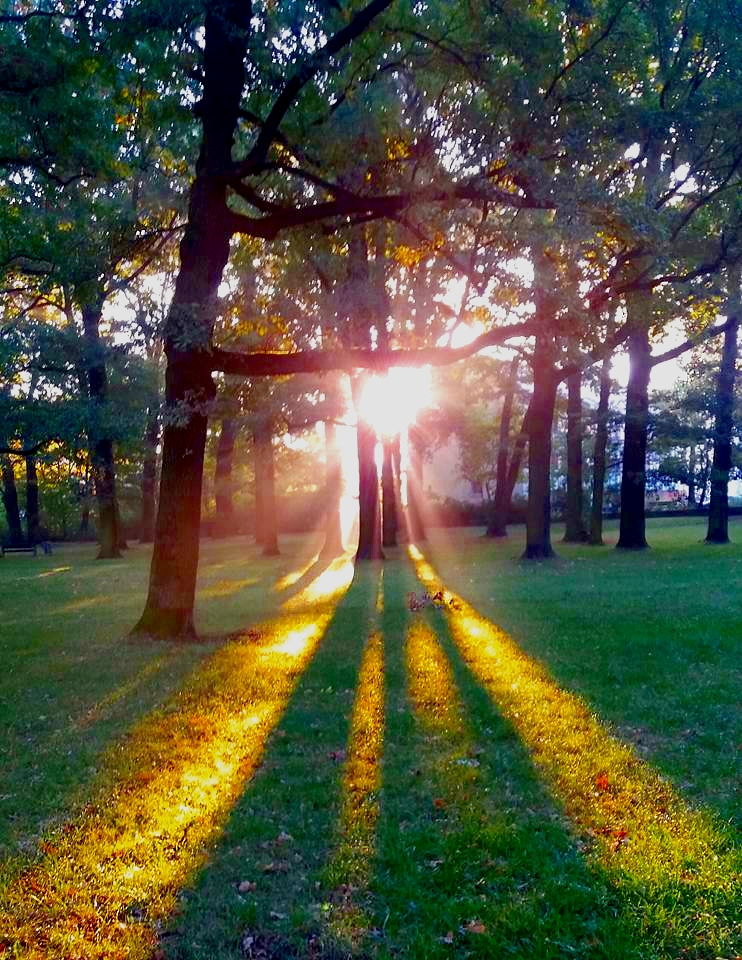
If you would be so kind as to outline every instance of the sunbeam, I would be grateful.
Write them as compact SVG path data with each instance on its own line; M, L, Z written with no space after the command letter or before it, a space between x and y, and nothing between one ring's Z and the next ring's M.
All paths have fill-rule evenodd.
M626 885L641 892L644 912L635 918L640 927L662 928L671 943L674 927L689 922L699 929L700 942L713 933L723 937L734 926L736 865L734 854L728 851L707 813L690 809L679 794L651 766L639 759L631 748L613 737L579 697L559 687L540 664L528 657L507 634L478 613L459 597L447 592L437 573L413 544L408 549L418 576L430 596L440 596L454 639L470 669L517 730L566 811L581 833L581 847L590 861L598 864L617 888Z

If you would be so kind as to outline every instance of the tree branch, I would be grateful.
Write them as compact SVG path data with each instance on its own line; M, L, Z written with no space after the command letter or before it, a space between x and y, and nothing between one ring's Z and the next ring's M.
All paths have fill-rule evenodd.
M292 353L244 353L214 348L208 353L212 370L234 375L250 376L276 376L300 373L317 373L335 370L350 371L361 368L384 372L393 367L443 366L469 357L487 347L503 344L509 339L527 337L533 332L530 324L523 323L499 328L481 335L468 344L458 348L446 347L431 347L415 349L376 350L366 349L326 350L311 350Z

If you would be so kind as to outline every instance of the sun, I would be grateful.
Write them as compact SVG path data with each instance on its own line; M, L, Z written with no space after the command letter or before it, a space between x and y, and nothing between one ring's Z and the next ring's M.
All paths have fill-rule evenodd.
M419 411L431 404L431 374L430 367L398 367L390 369L385 376L374 375L367 381L362 394L358 412L360 417L372 426L380 437L392 437L405 433L407 429L415 420Z

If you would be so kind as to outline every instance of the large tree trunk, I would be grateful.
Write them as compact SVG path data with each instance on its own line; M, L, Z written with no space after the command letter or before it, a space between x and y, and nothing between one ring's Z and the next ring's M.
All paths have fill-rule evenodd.
M630 373L627 388L621 491L620 533L617 549L647 549L645 507L646 481L646 460L648 417L648 390L651 371L651 354L647 330L645 328L635 332L629 339Z
M394 450L395 440L386 437L383 442L382 485L382 547L397 547L397 488L394 467Z
M606 466L606 455L608 436L609 407L611 387L610 369L611 363L610 357L603 361L600 378L599 399L596 418L596 431L594 443L591 510L589 542L592 545L602 545L603 513Z
M340 555L343 551L343 542L340 509L342 490L342 468L341 455L337 437L337 429L335 423L327 420L324 424L325 446L325 488L326 508L324 526L324 540L321 552L322 557L333 558Z
M255 471L256 493L256 538L262 546L263 556L279 556L275 484L275 464L271 424L268 422L257 426L254 430Z
M25 458L26 474L26 512L27 540L29 544L34 545L40 541L40 521L38 481L35 457L29 455Z
M581 374L579 371L567 377L567 389L568 393L567 406L567 492L564 542L581 543L587 540L583 519L583 459L582 454L583 432L581 385Z
M157 446L160 430L158 411L154 410L149 410L144 442L144 455L141 486L142 509L139 538L141 543L150 543L154 540L155 519L157 467Z
M2 498L7 520L9 532L9 546L20 546L23 542L23 536L14 468L10 458L3 456L1 460L3 489Z
M217 447L214 486L215 494L216 512L213 536L222 537L230 535L233 531L234 525L234 507L233 500L234 486L232 473L233 469L234 449L239 427L236 419L232 417L223 417Z
M527 540L522 559L537 560L549 559L554 556L551 540L551 439L558 381L555 371L546 351L537 346L534 362L534 385L528 420L529 472L526 526Z
M512 361L500 419L500 424L497 459L496 464L496 485L494 501L486 531L487 537L507 537L507 519L510 502L511 492L507 490L508 467L510 440L510 431L515 391L517 386L517 380L520 358L516 356Z
M90 430L91 448L91 460L98 511L99 559L113 559L121 556L119 545L120 537L115 495L115 471L113 449L113 442L104 423L107 398L107 374L99 330L104 295L99 291L93 303L82 305L83 334L86 354L85 359L91 418Z
M374 429L360 417L357 426L357 442L359 477L359 538L355 560L375 560L382 559L379 499L379 480L375 457L375 451L377 439Z
M202 144L190 196L188 221L180 248L180 269L165 331L166 373L166 408L159 503L149 588L145 609L133 633L166 638L194 636L193 611L198 563L203 467L209 406L215 395L208 354L216 314L218 289L229 254L231 231L225 172L229 167L244 81L244 57L251 12L250 3L226 0L215 9L207 9L205 21L204 88L200 108L203 124Z
M729 543L728 528L729 509L728 504L728 484L732 461L732 445L734 401L737 349L737 338L739 319L735 312L735 319L725 334L717 389L713 463L711 471L711 486L708 523L706 542L720 544ZM738 296L734 295L734 307L739 308Z

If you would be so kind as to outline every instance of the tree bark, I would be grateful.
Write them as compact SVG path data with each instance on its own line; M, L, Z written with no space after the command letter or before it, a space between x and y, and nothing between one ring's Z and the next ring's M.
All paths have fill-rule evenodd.
M26 512L27 540L30 545L36 545L40 540L40 522L38 481L36 459L32 456L26 456L25 460L26 472Z
M98 513L99 559L112 559L120 557L120 535L116 503L115 474L113 443L105 423L105 408L107 401L107 374L99 330L103 301L103 292L97 291L91 303L82 304L83 334L86 354L85 360L91 419L90 429L91 449L91 460Z
M150 543L154 539L157 478L157 446L160 430L159 417L157 411L149 410L144 442L144 456L141 485L142 509L140 524L140 543Z
M629 339L630 372L627 388L621 491L620 533L617 549L646 549L648 545L646 539L645 498L646 492L646 461L648 414L648 390L651 371L651 358L648 331L644 327L635 332Z
M396 547L398 523L397 518L397 510L396 483L394 467L394 439L385 438L383 442L382 484L382 547Z
M512 492L507 490L508 468L510 441L510 431L515 391L517 386L517 380L520 358L516 356L512 360L506 392L504 397L500 420L500 424L497 459L496 464L496 486L493 506L486 532L486 537L507 537L507 518Z
M730 326L725 333L717 391L713 462L711 472L711 487L709 503L709 513L706 543L723 544L729 542L728 527L729 510L728 503L728 484L732 461L732 448L734 401L736 369L738 324L739 320L737 315L737 321ZM738 297L734 296L735 308L739 307Z
M355 560L375 560L382 559L379 499L379 480L375 457L375 451L377 439L373 428L359 417L357 428L357 444L359 475L359 538Z
M216 514L213 535L217 537L229 536L233 532L234 524L234 510L233 497L234 487L232 474L235 442L238 434L238 421L232 417L223 417L217 446L214 487L215 492Z
M256 537L262 546L262 555L267 556L279 556L275 484L275 467L272 431L270 422L258 425L254 430L256 501Z
M587 539L583 518L583 458L582 454L583 432L581 385L581 372L575 372L567 378L567 490L564 543L584 543Z
M3 456L1 460L3 489L2 497L8 525L10 546L20 546L23 542L23 536L14 468L10 458Z
M608 436L609 407L611 387L610 369L611 363L610 358L605 358L601 367L599 400L596 417L596 430L593 454L593 467L591 509L589 543L593 545L602 545L603 514L606 465L606 455Z
M549 559L555 556L551 543L551 439L558 381L551 363L538 348L534 360L534 385L528 421L529 473L526 527L527 540L522 559L537 560Z
M200 106L203 128L201 149L189 202L188 221L180 247L180 269L165 331L166 374L165 421L159 503L148 597L134 634L163 638L194 637L193 611L198 563L203 468L209 406L215 393L208 353L216 315L218 289L228 257L232 231L224 172L229 169L244 80L244 59L251 14L251 3L226 0L215 9L207 8L205 21L204 88Z

